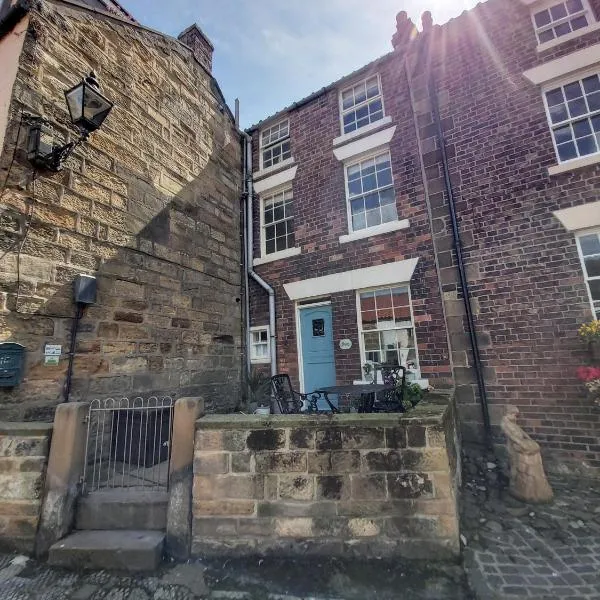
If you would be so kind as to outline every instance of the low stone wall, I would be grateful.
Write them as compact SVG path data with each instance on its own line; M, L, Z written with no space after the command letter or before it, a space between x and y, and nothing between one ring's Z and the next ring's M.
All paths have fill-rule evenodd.
M14 550L29 554L33 553L36 533L40 516L41 502L49 450L49 443L53 424L41 423L8 423L0 422L0 548L4 550Z
M459 554L459 536L456 499L459 482L458 447L454 406L447 398L430 397L408 414L346 414L327 416L275 415L268 417L237 415L209 415L197 421L194 466L192 554L201 556L246 554L250 553L288 555L315 554L381 557L446 558Z

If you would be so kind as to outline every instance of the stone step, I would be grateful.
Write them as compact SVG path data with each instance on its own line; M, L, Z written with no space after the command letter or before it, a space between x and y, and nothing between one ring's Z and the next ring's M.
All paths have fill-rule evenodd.
M94 492L79 499L76 515L75 529L80 530L165 530L167 517L168 493L132 490L107 490Z
M164 536L163 532L139 531L132 530L131 531L78 531L57 542L49 549L48 563L53 566L77 570L86 569L102 569L133 572L154 571L160 564L163 552Z

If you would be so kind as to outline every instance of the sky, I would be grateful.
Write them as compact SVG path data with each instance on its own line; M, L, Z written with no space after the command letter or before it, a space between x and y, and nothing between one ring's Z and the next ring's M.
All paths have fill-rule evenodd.
M121 0L121 4L142 24L170 35L176 36L195 21L214 44L213 71L231 109L237 96L240 100L241 127L245 128L273 114L295 101L325 86L391 50L391 39L395 29L395 14L404 9L420 29L420 15L425 10L431 10L435 24L441 24L476 4L475 0L318 0Z

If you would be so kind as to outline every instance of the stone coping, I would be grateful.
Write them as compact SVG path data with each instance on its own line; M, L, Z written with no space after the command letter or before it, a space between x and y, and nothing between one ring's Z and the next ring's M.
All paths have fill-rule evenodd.
M373 413L365 414L351 413L316 415L277 415L219 414L207 415L197 420L196 425L197 429L257 429L295 427L303 428L307 427L338 426L365 427L380 426L391 427L401 424L441 425L445 415L451 404L449 396L429 396L423 400L414 408L406 413Z
M0 435L11 436L36 437L49 435L53 429L53 423L31 422L0 422Z

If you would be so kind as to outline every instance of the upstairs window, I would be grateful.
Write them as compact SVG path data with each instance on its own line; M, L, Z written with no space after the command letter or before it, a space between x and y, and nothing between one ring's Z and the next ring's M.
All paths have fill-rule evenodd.
M291 158L291 148L289 136L289 120L286 119L261 132L261 169L266 169L274 166L286 160Z
M384 118L384 112L380 81L377 75L341 91L341 98L342 120L342 130L344 134L351 133L359 129Z
M593 313L596 319L600 319L600 232L578 236L577 240L583 267L584 274L592 307Z
M350 229L354 232L397 220L397 214L395 194L392 176L390 155L388 151L346 166L345 170L346 174L347 195Z
M559 38L586 27L594 20L589 6L587 0L565 0L567 1L556 3L552 3L542 10L535 11L532 16L537 37L540 44L546 43Z
M266 197L263 201L263 216L262 220L263 224L262 231L263 256L281 252L295 247L295 240L293 216L293 194L292 187Z
M581 157L599 153L600 149L600 80L597 73L588 77L546 91L544 95L549 121L559 162L564 162Z

